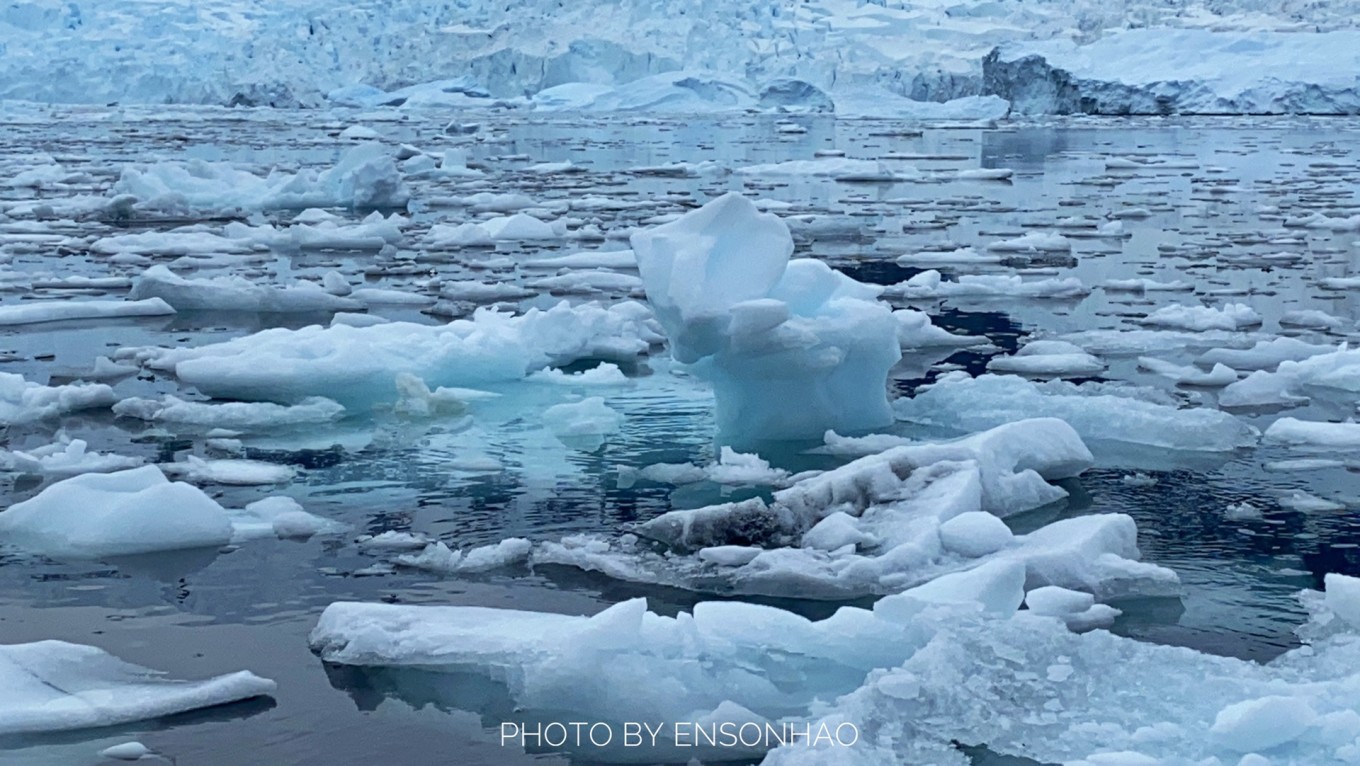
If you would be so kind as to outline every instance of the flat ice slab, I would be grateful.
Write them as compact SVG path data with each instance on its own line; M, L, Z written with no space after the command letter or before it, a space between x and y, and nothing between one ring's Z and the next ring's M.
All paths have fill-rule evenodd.
M219 676L203 681L166 680L159 672L123 661L98 648L58 641L43 641L23 644L0 645L0 735L62 731L119 725L273 694L276 683L245 671Z

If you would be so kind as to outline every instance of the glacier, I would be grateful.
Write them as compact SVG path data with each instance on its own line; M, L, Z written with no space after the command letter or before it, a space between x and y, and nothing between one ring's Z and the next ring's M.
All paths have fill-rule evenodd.
M966 5L940 0L705 1L680 5L659 0L564 4L538 0L516 5L513 13L487 0L352 2L341 11L315 0L223 0L190 4L161 0L124 5L78 0L21 0L0 11L0 98L69 103L168 103L289 107L326 105L688 112L754 108L929 119L995 118L997 102L1010 99L1018 112L1168 113L1355 112L1357 87L1340 73L1354 70L1353 19L1344 0L1269 2L1250 0L1150 3L1089 0L1012 0Z

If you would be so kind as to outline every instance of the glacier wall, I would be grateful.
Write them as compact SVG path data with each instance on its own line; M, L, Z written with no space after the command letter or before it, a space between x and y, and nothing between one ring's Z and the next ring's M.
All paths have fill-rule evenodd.
M480 104L504 100L531 107L525 96L570 82L615 85L681 69L712 72L747 83L752 93L776 78L796 78L830 94L880 94L925 102L1017 89L1016 75L1049 76L1020 66L985 79L982 62L998 45L1031 42L1073 47L1103 39L1110 31L1145 28L1197 30L1214 35L1218 51L1239 35L1312 32L1353 27L1351 0L998 0L967 2L963 0L580 0L518 0L512 4L478 0L365 0L339 5L312 0L13 0L0 6L0 98L73 103L180 103L297 106L323 106L330 91L358 86L387 91L438 80L454 80Z
M1082 46L1062 39L1011 43L997 48L983 61L984 89L1009 100L1016 114L1358 114L1360 105L1360 31L1280 32L1249 31L1232 34L1204 29L1138 29L1113 32Z

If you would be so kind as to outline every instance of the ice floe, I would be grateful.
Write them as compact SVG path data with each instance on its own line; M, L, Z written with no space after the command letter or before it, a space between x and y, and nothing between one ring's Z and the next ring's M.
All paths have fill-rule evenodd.
M202 681L184 681L164 678L159 672L121 660L96 647L57 641L41 641L30 643L0 645L0 683L7 691L0 699L0 734L26 734L98 728L136 722L272 694L277 684L246 671L224 675Z

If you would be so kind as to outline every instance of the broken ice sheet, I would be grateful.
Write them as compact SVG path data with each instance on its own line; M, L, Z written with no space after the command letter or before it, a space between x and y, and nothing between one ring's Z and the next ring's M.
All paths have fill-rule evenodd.
M429 703L479 712L488 726L504 721L588 720L617 725L628 722L817 720L855 725L862 745L838 750L793 743L777 748L766 764L966 764L950 744L984 745L996 752L1055 762L1192 764L1231 763L1257 751L1284 765L1349 762L1360 753L1360 705L1354 692L1360 651L1360 580L1329 574L1325 594L1305 595L1314 617L1301 633L1312 642L1265 665L1128 639L1101 630L1074 634L1061 619L1018 608L1026 594L1024 567L997 562L882 599L873 608L843 607L827 620L814 621L771 607L738 602L700 602L691 612L668 618L648 611L642 598L621 603L590 617L482 608L335 603L324 612L311 636L312 647L332 668L332 682L371 702L374 691L418 705ZM590 748L583 754L600 761L632 761L638 756L621 748ZM664 745L646 753L653 760L695 756ZM1054 609L1058 594L1030 595ZM1126 752L1127 760L1112 760L1103 753Z

